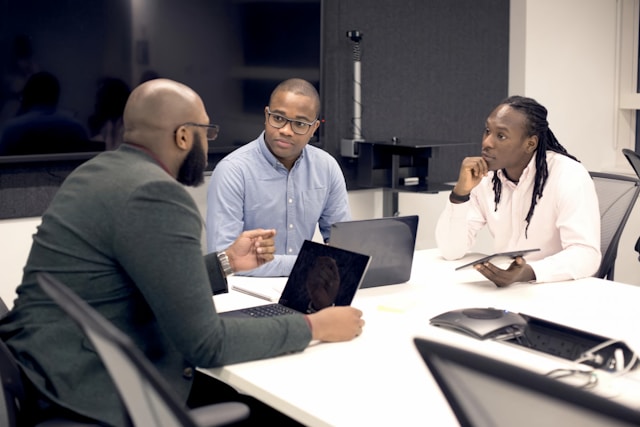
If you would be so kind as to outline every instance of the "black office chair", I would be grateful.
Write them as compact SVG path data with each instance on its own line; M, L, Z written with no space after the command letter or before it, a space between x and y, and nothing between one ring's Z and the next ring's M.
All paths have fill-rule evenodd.
M0 318L1 318L6 314L10 311L9 310L7 306L2 299L1 297L0 300Z
M0 340L0 380L1 384L0 391L0 426L7 427L16 427L25 425L24 418L21 412L22 405L25 394L20 370L10 350L4 341ZM91 424L67 420L60 418L55 418L38 424L36 427L98 427L98 424ZM3 300L0 297L0 318L4 316L9 310Z
M5 426L18 426L20 415L19 417L20 406L24 396L24 390L22 384L19 368L12 354L4 342L0 339L0 380L2 384L0 388L0 425ZM0 318L4 316L9 310L4 302L0 297Z
M640 155L636 152L629 149L622 149L622 151L632 167L638 177L639 179L640 177Z
M620 238L632 210L640 193L640 180L623 175L594 172L589 172L594 182L598 198L601 221L601 244L602 260L595 277L611 280L614 280L614 270Z
M634 170L640 180L640 155L636 152L629 149L623 149L622 151L625 156ZM640 262L640 236L635 244L634 249L638 253Z
M230 402L211 405L189 411L184 409L184 404L175 397L168 385L148 359L135 345L128 336L123 333L71 290L48 273L40 273L37 277L38 282L42 288L79 326L90 340L112 378L133 425L137 427L189 427L222 426L246 419L249 414L249 407L243 403Z

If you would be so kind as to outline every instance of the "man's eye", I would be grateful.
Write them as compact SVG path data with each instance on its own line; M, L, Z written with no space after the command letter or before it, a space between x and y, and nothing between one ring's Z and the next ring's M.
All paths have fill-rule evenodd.
M285 118L277 115L274 115L272 116L275 121L279 123L285 122L286 120Z
M307 126L307 123L302 122L298 121L294 122L293 121L294 126L298 127L299 128L303 128Z

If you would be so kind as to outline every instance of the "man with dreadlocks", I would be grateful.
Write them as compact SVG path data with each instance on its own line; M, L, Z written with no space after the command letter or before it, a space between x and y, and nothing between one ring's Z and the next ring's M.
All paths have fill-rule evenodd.
M451 260L463 257L474 244L477 232L486 225L494 239L495 252L540 248L540 252L532 252L524 257L518 257L504 270L489 262L474 265L475 269L501 288L516 282L548 282L576 279L593 275L601 262L600 241L600 221L598 201L593 182L584 166L559 143L547 123L547 110L533 99L519 96L512 96L500 103L487 118L482 140L481 157L467 157L462 162L458 180L438 221L436 228L437 245L445 259Z

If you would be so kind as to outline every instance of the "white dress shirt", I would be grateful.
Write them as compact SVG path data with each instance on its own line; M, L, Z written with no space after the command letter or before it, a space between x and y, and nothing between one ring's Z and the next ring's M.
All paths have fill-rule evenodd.
M591 276L597 271L601 260L600 241L600 219L598 199L592 179L582 164L560 154L548 150L547 159L549 174L541 197L537 203L527 231L525 219L530 208L536 167L534 156L516 183L507 179L502 171L497 171L502 187L500 202L496 210L491 171L471 192L469 202L458 204L448 202L436 225L436 241L444 259L458 259L464 256L474 244L477 232L486 225L494 239L494 251L499 252L535 248L540 248L539 252L528 253L525 258L534 270L538 282L560 281Z

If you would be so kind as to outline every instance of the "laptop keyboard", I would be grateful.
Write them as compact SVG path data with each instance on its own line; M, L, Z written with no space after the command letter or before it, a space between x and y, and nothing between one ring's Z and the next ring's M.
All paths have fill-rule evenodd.
M284 306L280 304L269 304L265 305L247 308L240 310L244 313L249 315L253 317L270 317L289 314L294 314L299 313Z

